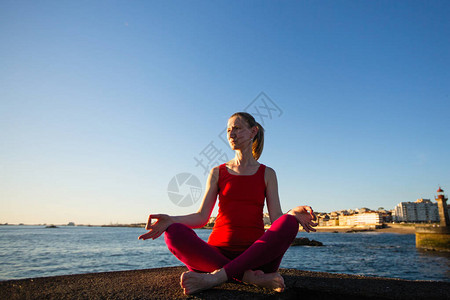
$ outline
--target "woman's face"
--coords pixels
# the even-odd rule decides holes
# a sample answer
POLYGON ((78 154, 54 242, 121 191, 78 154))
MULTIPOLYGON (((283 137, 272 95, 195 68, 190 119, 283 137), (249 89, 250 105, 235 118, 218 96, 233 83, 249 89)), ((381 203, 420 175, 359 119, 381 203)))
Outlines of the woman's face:
POLYGON ((255 136, 257 131, 256 127, 252 128, 249 127, 246 121, 238 116, 234 116, 228 120, 227 131, 227 137, 232 150, 243 149, 247 147, 252 145, 253 141, 253 137, 255 136))

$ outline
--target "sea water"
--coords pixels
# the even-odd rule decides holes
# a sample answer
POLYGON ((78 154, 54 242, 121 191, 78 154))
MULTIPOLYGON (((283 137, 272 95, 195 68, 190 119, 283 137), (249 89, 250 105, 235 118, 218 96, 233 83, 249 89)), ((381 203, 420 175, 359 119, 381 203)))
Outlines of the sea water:
MULTIPOLYGON (((66 226, 55 228, 46 228, 42 226, 0 226, 0 280, 4 280, 97 272, 143 269, 183 265, 168 250, 162 238, 143 241, 136 238, 146 231, 142 228, 66 226)), ((306 237, 322 242, 324 247, 308 247, 302 246, 289 248, 282 261, 281 267, 303 270, 406 279, 411 280, 433 280, 450 282, 450 255, 445 253, 419 251, 415 246, 415 236, 411 234, 399 234, 370 232, 356 233, 308 233, 300 232, 297 237, 306 237)), ((212 230, 200 229, 196 233, 205 241, 212 230)))

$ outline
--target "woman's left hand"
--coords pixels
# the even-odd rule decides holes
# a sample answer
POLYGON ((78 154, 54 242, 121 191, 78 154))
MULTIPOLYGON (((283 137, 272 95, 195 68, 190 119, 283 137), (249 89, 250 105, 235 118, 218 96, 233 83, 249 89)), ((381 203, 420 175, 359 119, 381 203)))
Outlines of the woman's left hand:
POLYGON ((153 240, 157 238, 173 223, 174 223, 173 219, 169 216, 165 214, 155 214, 149 216, 148 221, 145 229, 150 231, 138 237, 138 239, 146 240, 147 239, 153 239, 153 240), (155 218, 157 221, 153 223, 152 222, 155 218))
POLYGON ((306 232, 314 231, 315 232, 316 231, 313 227, 317 226, 318 224, 312 221, 316 221, 317 219, 316 215, 314 214, 313 209, 309 206, 297 206, 289 211, 288 214, 290 214, 294 216, 306 232))

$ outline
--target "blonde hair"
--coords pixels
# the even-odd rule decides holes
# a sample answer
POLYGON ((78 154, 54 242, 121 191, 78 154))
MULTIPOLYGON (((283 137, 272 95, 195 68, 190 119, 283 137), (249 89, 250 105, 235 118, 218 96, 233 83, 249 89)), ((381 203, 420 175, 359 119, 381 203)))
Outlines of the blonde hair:
POLYGON ((255 119, 252 115, 246 112, 236 112, 229 118, 235 117, 239 117, 245 120, 250 128, 256 126, 258 129, 256 136, 253 138, 252 151, 253 157, 257 160, 258 160, 262 153, 264 145, 264 129, 255 119))

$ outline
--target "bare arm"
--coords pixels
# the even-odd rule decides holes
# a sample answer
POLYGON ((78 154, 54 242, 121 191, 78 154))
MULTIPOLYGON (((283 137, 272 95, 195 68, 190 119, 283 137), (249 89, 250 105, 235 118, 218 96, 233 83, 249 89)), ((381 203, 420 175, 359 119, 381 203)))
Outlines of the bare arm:
MULTIPOLYGON (((281 208, 278 192, 278 187, 276 174, 274 170, 267 167, 265 172, 266 190, 266 198, 270 219, 272 223, 276 220, 283 214, 281 208)), ((288 213, 294 216, 305 231, 309 232, 312 231, 316 231, 313 227, 317 226, 317 223, 312 222, 317 219, 311 207, 309 206, 297 206, 289 211, 288 213)))
POLYGON ((219 169, 220 168, 216 167, 211 170, 207 180, 205 193, 201 204, 197 212, 192 214, 181 216, 172 216, 173 223, 180 223, 184 224, 189 227, 194 228, 200 228, 206 225, 208 221, 214 207, 217 198, 218 190, 218 185, 219 169))
POLYGON ((276 220, 283 215, 281 208, 279 196, 278 191, 278 186, 276 174, 272 168, 266 167, 265 175, 266 191, 266 201, 268 209, 270 220, 272 223, 276 220))
POLYGON ((197 212, 191 214, 179 216, 171 216, 163 214, 150 214, 145 228, 150 231, 140 236, 139 239, 157 239, 172 223, 181 223, 191 228, 200 228, 207 224, 208 221, 213 209, 217 198, 218 190, 219 167, 214 167, 211 171, 208 177, 204 197, 200 207, 197 212), (157 220, 157 221, 152 224, 152 220, 157 220))

